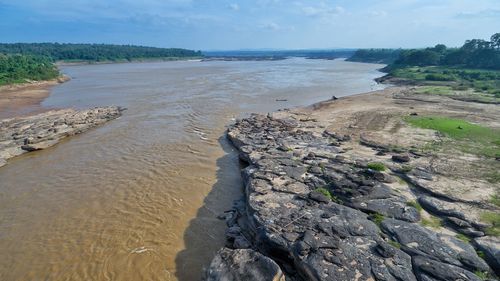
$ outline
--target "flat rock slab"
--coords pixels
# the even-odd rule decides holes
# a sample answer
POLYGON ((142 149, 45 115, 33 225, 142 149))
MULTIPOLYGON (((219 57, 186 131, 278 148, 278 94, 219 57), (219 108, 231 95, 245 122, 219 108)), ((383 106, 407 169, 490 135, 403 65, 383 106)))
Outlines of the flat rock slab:
POLYGON ((0 121, 0 167, 6 164, 6 160, 11 158, 28 152, 45 149, 54 145, 64 138, 84 132, 92 128, 121 116, 122 109, 118 107, 99 107, 94 109, 80 110, 69 109, 59 110, 55 110, 31 116, 6 119, 0 121))

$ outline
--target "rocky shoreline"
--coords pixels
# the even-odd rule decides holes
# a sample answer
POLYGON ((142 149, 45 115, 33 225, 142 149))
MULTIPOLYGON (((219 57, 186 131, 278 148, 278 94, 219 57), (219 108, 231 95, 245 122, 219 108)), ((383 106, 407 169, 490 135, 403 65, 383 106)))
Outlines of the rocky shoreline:
POLYGON ((19 117, 0 120, 0 167, 7 164, 7 160, 13 157, 30 152, 45 149, 56 144, 66 137, 82 133, 90 129, 121 116, 123 109, 119 107, 100 107, 96 108, 83 110, 66 109, 60 110, 54 110, 31 116, 25 117, 19 117))
POLYGON ((401 116, 433 113, 450 114, 474 112, 474 108, 481 107, 483 119, 495 124, 499 108, 412 94, 408 88, 393 88, 387 91, 318 104, 306 109, 288 110, 266 115, 253 115, 237 122, 229 128, 227 135, 239 152, 240 157, 248 166, 243 170, 244 198, 235 202, 233 208, 220 216, 227 222, 226 247, 219 251, 206 272, 205 280, 470 280, 497 280, 500 273, 500 238, 487 232, 493 225, 479 220, 479 214, 486 212, 499 212, 499 208, 487 200, 499 187, 466 174, 459 176, 454 175, 443 166, 476 161, 497 167, 499 161, 449 156, 417 151, 420 139, 427 141, 438 136, 428 130, 415 130, 398 121, 401 116), (433 221, 438 221, 437 225, 428 225, 433 221))

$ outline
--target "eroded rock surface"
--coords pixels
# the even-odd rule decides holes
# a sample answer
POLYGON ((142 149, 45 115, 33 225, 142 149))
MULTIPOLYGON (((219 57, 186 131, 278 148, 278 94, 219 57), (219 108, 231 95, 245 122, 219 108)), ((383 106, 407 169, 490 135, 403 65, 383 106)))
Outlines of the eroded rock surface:
POLYGON ((222 248, 217 254, 213 261, 209 271, 207 272, 206 281, 235 281, 256 280, 285 281, 285 277, 278 265, 271 259, 251 249, 237 249, 233 250, 226 248, 222 248))
MULTIPOLYGON (((476 273, 494 275, 492 268, 478 255, 473 247, 451 235, 438 233, 419 225, 421 211, 407 201, 409 199, 389 186, 395 182, 395 176, 386 171, 375 171, 369 168, 368 159, 345 157, 347 149, 341 144, 350 139, 330 132, 319 133, 305 129, 307 125, 288 118, 274 118, 270 116, 253 115, 237 122, 228 130, 228 137, 239 151, 241 159, 249 164, 243 171, 245 199, 235 202, 234 208, 223 216, 229 227, 226 234, 229 248, 250 248, 275 261, 289 280, 481 280, 476 273)), ((238 267, 225 266, 219 254, 212 263, 208 272, 213 272, 222 267, 231 272, 223 274, 236 280, 241 277, 238 267)), ((451 218, 467 219, 452 213, 447 213, 451 218)), ((433 176, 422 171, 417 177, 433 176)), ((226 280, 215 275, 211 280, 226 280)), ((490 247, 492 243, 483 242, 484 247, 490 247)), ((408 158, 400 159, 396 162, 405 162, 408 158)), ((258 280, 274 280, 266 277, 258 280)), ((252 264, 253 257, 247 261, 252 264)))
POLYGON ((63 138, 81 133, 120 116, 122 110, 118 107, 102 107, 85 110, 75 110, 71 109, 55 110, 27 117, 23 117, 0 120, 0 166, 5 165, 7 159, 29 152, 44 149, 52 146, 59 142, 63 138))

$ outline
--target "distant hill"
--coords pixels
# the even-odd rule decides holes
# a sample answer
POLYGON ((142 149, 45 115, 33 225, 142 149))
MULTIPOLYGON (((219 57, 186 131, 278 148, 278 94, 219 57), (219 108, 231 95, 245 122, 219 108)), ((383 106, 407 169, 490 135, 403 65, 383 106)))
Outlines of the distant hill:
POLYGON ((7 54, 15 54, 39 56, 47 57, 54 61, 87 61, 91 62, 112 61, 128 61, 140 59, 166 59, 173 58, 202 57, 201 51, 196 51, 177 48, 162 48, 127 45, 93 44, 76 44, 44 43, 14 43, 12 44, 0 44, 0 53, 7 54))

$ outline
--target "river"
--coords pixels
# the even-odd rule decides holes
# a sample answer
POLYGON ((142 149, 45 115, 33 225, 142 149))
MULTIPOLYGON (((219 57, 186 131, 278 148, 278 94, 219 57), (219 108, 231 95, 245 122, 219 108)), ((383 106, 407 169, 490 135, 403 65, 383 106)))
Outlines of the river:
POLYGON ((127 108, 122 117, 89 132, 66 140, 52 148, 17 157, 0 169, 0 280, 198 280, 215 252, 224 242, 224 223, 215 217, 231 207, 231 202, 242 193, 237 155, 222 136, 227 125, 236 118, 252 112, 264 113, 283 108, 306 105, 326 99, 381 89, 372 79, 383 75, 376 70, 383 65, 346 62, 342 60, 311 60, 294 58, 280 61, 226 62, 199 62, 189 61, 63 66, 62 71, 73 79, 53 88, 50 95, 41 105, 46 108, 85 107, 119 105, 127 108))

